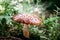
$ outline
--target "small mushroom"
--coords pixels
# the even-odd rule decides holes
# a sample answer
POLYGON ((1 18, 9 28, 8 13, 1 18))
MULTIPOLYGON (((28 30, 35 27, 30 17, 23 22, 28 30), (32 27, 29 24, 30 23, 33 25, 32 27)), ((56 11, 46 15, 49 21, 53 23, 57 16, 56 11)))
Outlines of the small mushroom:
POLYGON ((37 25, 36 26, 42 23, 40 22, 42 21, 41 18, 40 18, 37 16, 33 14, 28 14, 22 13, 24 14, 17 14, 13 15, 13 19, 15 22, 22 23, 24 24, 23 29, 23 36, 27 38, 29 38, 29 36, 28 25, 35 25, 33 26, 37 25))

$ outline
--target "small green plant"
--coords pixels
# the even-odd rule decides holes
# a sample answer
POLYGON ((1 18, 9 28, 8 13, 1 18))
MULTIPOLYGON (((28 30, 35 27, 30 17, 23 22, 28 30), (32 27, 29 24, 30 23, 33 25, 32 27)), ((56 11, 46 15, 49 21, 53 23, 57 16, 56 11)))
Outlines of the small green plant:
POLYGON ((49 40, 57 40, 57 35, 60 33, 58 31, 59 23, 57 22, 59 18, 60 17, 54 16, 53 15, 43 21, 43 25, 45 25, 46 34, 45 32, 45 34, 48 39, 49 40), (57 33, 56 34, 56 32, 57 32, 57 33))

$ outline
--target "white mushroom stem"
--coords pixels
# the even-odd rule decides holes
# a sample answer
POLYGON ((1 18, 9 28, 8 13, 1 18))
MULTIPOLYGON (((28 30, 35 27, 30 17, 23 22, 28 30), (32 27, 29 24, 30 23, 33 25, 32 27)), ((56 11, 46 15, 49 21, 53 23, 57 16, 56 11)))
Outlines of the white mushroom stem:
POLYGON ((29 36, 28 25, 26 24, 24 24, 23 29, 23 36, 27 38, 29 38, 29 36))

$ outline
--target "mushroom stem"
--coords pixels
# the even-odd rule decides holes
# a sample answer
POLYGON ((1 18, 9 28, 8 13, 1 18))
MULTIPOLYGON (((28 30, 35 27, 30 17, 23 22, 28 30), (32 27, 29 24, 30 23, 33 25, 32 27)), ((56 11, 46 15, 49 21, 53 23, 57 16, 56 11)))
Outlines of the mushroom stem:
POLYGON ((29 36, 28 25, 26 24, 24 24, 23 29, 23 36, 27 38, 29 38, 29 36))

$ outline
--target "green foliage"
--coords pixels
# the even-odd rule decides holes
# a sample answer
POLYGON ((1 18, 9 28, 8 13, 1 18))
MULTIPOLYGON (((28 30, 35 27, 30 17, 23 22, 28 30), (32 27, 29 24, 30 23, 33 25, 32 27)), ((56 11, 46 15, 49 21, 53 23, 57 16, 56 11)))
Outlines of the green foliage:
POLYGON ((44 20, 43 21, 43 25, 45 25, 45 32, 46 30, 45 34, 48 39, 49 40, 57 40, 57 38, 60 33, 58 30, 59 26, 59 22, 58 24, 57 22, 59 18, 59 17, 51 15, 50 17, 44 20))
POLYGON ((47 26, 51 26, 51 27, 55 26, 56 23, 54 22, 59 18, 57 17, 49 17, 51 18, 47 18, 47 20, 44 20, 43 24, 47 26))

